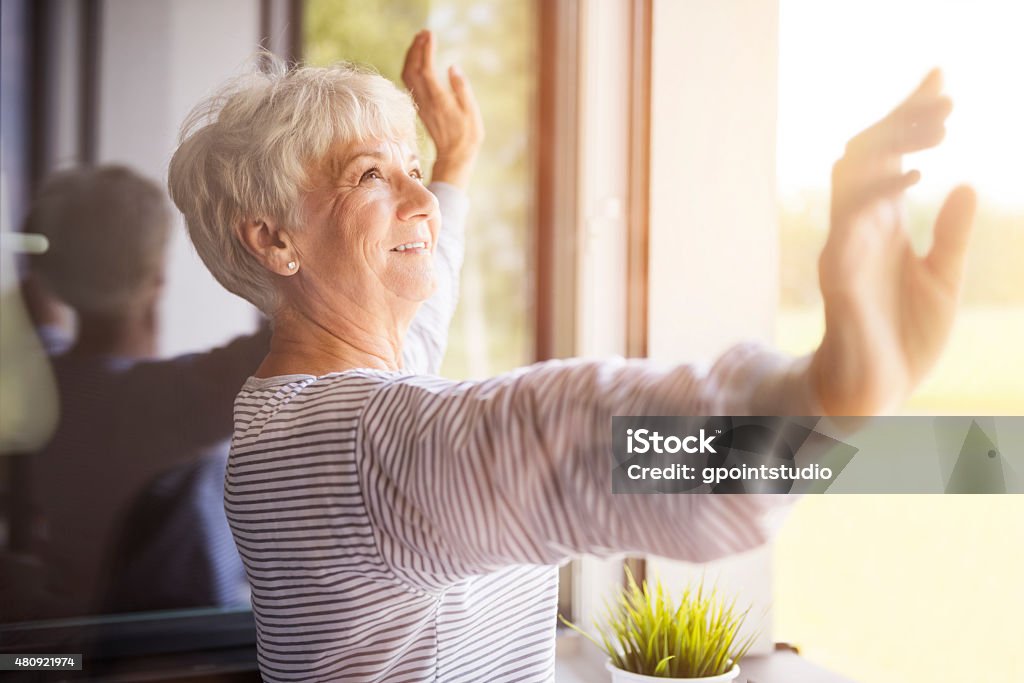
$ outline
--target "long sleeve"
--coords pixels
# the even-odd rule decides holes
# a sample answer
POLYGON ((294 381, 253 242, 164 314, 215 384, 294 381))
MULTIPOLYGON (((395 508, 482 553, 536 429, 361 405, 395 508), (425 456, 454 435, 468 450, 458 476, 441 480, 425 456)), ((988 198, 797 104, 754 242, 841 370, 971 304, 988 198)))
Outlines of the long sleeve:
MULTIPOLYGON (((704 561, 761 545, 768 535, 761 519, 768 509, 786 501, 783 495, 612 495, 611 490, 611 418, 615 415, 676 415, 747 414, 755 404, 758 386, 770 381, 782 361, 776 354, 751 346, 738 346, 726 353, 708 372, 687 364, 663 370, 646 361, 551 361, 481 382, 455 383, 438 378, 400 377, 378 388, 362 415, 361 479, 382 554, 393 569, 411 583, 436 589, 464 577, 515 564, 556 563, 572 552, 647 552, 678 559, 704 561)), ((796 409, 813 410, 794 395, 789 404, 796 409)))
POLYGON ((458 302, 459 278, 465 251, 464 240, 466 214, 468 210, 468 199, 463 191, 452 185, 437 181, 428 187, 438 199, 442 220, 441 230, 435 253, 435 266, 437 277, 437 289, 431 298, 421 306, 406 335, 403 348, 403 364, 405 369, 418 374, 438 374, 447 346, 449 325, 458 302))
POLYGON ((254 333, 238 337, 223 346, 199 353, 188 354, 165 360, 139 362, 116 376, 116 393, 125 404, 121 410, 136 417, 138 423, 163 432, 150 432, 146 437, 173 441, 182 455, 193 452, 195 448, 220 442, 230 437, 233 425, 232 408, 235 396, 247 377, 253 373, 268 352, 271 335, 269 325, 264 322, 254 333))

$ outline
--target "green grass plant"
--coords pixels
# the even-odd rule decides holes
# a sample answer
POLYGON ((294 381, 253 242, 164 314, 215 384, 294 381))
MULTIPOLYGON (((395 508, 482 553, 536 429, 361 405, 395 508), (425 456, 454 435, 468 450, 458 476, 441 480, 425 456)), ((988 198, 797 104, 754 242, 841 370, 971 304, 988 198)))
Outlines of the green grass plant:
POLYGON ((596 637, 561 617, 562 622, 585 637, 606 653, 615 667, 633 673, 666 678, 699 678, 725 674, 747 653, 757 634, 741 639, 739 631, 751 611, 737 609, 735 598, 728 602, 716 588, 706 589, 702 580, 698 585, 687 587, 678 603, 670 604, 661 581, 657 581, 653 590, 645 580, 641 587, 627 567, 627 582, 613 605, 606 601, 603 623, 595 619, 596 637))

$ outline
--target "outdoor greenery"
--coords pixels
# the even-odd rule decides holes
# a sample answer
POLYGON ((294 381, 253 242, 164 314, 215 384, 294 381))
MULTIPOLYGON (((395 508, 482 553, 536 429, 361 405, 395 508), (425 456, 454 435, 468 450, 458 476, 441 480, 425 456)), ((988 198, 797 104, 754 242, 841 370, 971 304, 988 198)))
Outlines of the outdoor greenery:
POLYGON ((563 623, 581 634, 606 653, 614 666, 628 672, 666 678, 695 678, 715 676, 729 672, 735 663, 739 662, 753 644, 756 634, 741 639, 739 632, 751 609, 738 611, 735 599, 727 602, 715 588, 706 591, 703 581, 695 587, 687 587, 678 603, 673 604, 666 596, 663 584, 657 580, 653 592, 646 580, 639 586, 627 566, 627 584, 613 605, 606 604, 604 623, 595 623, 600 640, 563 618, 563 623))
MULTIPOLYGON (((530 251, 533 191, 532 157, 533 149, 532 109, 536 82, 534 13, 535 3, 524 1, 479 0, 306 0, 304 16, 304 60, 314 65, 346 60, 369 65, 398 84, 405 52, 414 34, 425 26, 436 33, 438 47, 437 68, 442 79, 449 64, 458 63, 469 77, 481 107, 486 129, 486 137, 470 190, 471 204, 459 307, 450 330, 449 347, 442 373, 452 378, 483 377, 529 363, 532 359, 530 251)), ((428 168, 435 154, 425 134, 420 136, 424 168, 428 168)))
MULTIPOLYGON (((982 197, 969 252, 963 303, 966 307, 1024 305, 1024 271, 1019 264, 1019 255, 1024 253, 1024 211, 1005 208, 986 202, 982 197)), ((820 300, 817 273, 817 258, 827 237, 829 196, 826 191, 807 191, 784 202, 780 213, 782 308, 814 307, 820 300)), ((930 236, 939 207, 937 202, 913 201, 909 204, 909 229, 918 252, 923 254, 930 244, 930 236)))
MULTIPOLYGON (((1019 255, 1024 253, 1024 210, 999 206, 982 196, 969 250, 961 308, 948 343, 938 365, 902 409, 909 414, 1021 414, 1024 409, 1024 365, 1019 361, 1024 343, 1024 270, 1019 265, 1019 255)), ((822 190, 810 190, 783 200, 780 212, 780 305, 777 320, 775 342, 782 350, 799 356, 817 347, 824 330, 824 317, 818 281, 817 258, 826 240, 828 223, 828 193, 822 190)), ((924 254, 930 245, 931 233, 939 207, 937 201, 911 201, 908 227, 917 252, 924 254)))

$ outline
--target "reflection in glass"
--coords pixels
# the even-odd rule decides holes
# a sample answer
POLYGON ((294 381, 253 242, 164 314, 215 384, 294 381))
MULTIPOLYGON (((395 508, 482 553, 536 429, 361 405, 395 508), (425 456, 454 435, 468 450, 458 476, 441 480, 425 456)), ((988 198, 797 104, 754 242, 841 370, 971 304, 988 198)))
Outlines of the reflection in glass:
POLYGON ((30 545, 4 554, 3 620, 39 619, 116 612, 246 604, 248 595, 244 574, 225 520, 221 493, 234 394, 265 353, 269 336, 264 330, 207 353, 155 361, 171 216, 163 187, 123 166, 102 166, 64 171, 53 175, 38 192, 25 223, 26 231, 47 237, 49 250, 32 258, 23 288, 40 338, 49 351, 58 391, 59 418, 54 436, 38 450, 23 454, 26 476, 13 483, 28 490, 28 513, 15 522, 26 525, 30 545), (57 311, 64 306, 73 312, 75 327, 67 328, 57 311))

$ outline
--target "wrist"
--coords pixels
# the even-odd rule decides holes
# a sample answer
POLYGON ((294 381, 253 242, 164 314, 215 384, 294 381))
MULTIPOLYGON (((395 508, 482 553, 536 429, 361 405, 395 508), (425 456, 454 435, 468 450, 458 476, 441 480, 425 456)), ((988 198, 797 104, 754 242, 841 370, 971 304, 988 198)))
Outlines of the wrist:
POLYGON ((771 369, 762 379, 755 395, 755 414, 789 416, 819 416, 825 414, 818 382, 816 378, 815 354, 809 354, 798 358, 780 357, 771 369))
POLYGON ((432 168, 431 177, 431 182, 444 182, 463 189, 468 187, 475 162, 475 154, 470 156, 459 156, 451 157, 439 155, 432 168))
POLYGON ((828 399, 825 383, 826 374, 825 369, 825 362, 826 353, 824 349, 825 341, 808 357, 803 380, 809 394, 813 397, 820 410, 819 414, 823 416, 836 414, 827 403, 828 399))
POLYGON ((905 369, 897 357, 886 351, 895 346, 896 341, 880 339, 878 334, 872 335, 867 331, 878 329, 878 325, 830 325, 826 322, 826 332, 821 344, 814 354, 810 368, 811 383, 827 416, 868 416, 893 413, 909 394, 911 386, 906 377, 905 369))

